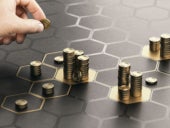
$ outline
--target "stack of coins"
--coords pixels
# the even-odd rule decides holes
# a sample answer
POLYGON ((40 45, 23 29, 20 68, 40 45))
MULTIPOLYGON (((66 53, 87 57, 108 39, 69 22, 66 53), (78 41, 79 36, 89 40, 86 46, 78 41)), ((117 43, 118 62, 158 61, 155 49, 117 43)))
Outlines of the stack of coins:
POLYGON ((75 66, 73 76, 73 81, 78 82, 81 80, 81 76, 82 76, 81 72, 79 70, 78 61, 78 57, 82 55, 84 55, 84 51, 82 50, 75 50, 75 66))
POLYGON ((160 38, 156 37, 152 37, 150 38, 149 39, 149 43, 150 41, 149 47, 150 45, 150 51, 153 52, 158 52, 160 49, 160 38))
POLYGON ((49 96, 53 96, 54 94, 54 84, 52 83, 46 83, 42 85, 42 91, 43 95, 49 97, 49 96))
POLYGON ((18 111, 22 111, 26 109, 28 105, 28 101, 24 99, 19 99, 15 101, 15 109, 18 111))
POLYGON ((44 28, 44 29, 48 29, 50 27, 51 23, 49 19, 43 19, 39 21, 43 24, 44 28))
POLYGON ((126 85, 121 85, 123 86, 119 86, 118 91, 119 95, 119 99, 123 101, 128 101, 130 98, 130 87, 126 85))
POLYGON ((64 79, 70 81, 72 81, 72 77, 74 69, 75 63, 75 50, 71 48, 65 48, 63 51, 64 62, 64 66, 63 71, 64 69, 63 73, 64 71, 64 79))
POLYGON ((81 75, 81 82, 87 82, 89 77, 89 57, 84 55, 82 55, 78 57, 78 67, 81 74, 78 75, 81 75))
POLYGON ((130 69, 130 64, 125 62, 121 62, 119 65, 118 76, 118 86, 125 85, 129 86, 127 85, 129 85, 129 81, 130 69))
POLYGON ((30 64, 30 68, 31 76, 33 77, 37 77, 41 76, 41 67, 42 63, 39 61, 32 61, 30 64))
POLYGON ((165 58, 170 58, 170 34, 162 34, 161 37, 161 46, 160 53, 160 57, 165 58))
POLYGON ((141 97, 142 95, 142 73, 141 72, 133 71, 135 72, 131 72, 131 84, 130 95, 133 97, 141 97))

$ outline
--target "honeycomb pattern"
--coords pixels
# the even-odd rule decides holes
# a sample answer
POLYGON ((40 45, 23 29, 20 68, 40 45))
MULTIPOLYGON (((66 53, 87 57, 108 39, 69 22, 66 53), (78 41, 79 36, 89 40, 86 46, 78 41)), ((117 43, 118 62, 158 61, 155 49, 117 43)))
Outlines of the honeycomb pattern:
POLYGON ((14 42, 10 45, 0 46, 0 97, 1 108, 0 111, 0 128, 89 128, 127 128, 127 126, 131 128, 161 128, 159 127, 170 128, 170 112, 170 102, 169 98, 170 94, 170 70, 169 61, 164 61, 158 62, 142 57, 141 52, 144 45, 148 44, 148 38, 151 36, 158 36, 162 33, 170 33, 170 14, 170 0, 49 0, 36 0, 38 2, 52 22, 51 28, 41 33, 28 35, 24 43, 19 45, 14 42), (111 88, 117 85, 117 77, 118 63, 121 61, 126 61, 132 64, 132 70, 142 71, 143 75, 143 85, 152 90, 152 95, 149 101, 136 104, 126 105, 109 99, 108 96, 111 88), (90 67, 96 71, 96 75, 95 80, 85 84, 71 85, 65 84, 60 82, 55 79, 56 74, 61 66, 55 64, 53 60, 54 56, 62 55, 62 49, 66 47, 71 47, 84 50, 86 54, 90 56, 90 67), (43 76, 39 79, 34 79, 30 78, 28 64, 33 60, 42 60, 43 64, 43 76), (13 102, 18 98, 24 98, 29 101, 30 105, 28 111, 20 114, 15 111, 13 102), (45 82, 51 82, 55 83, 56 88, 54 96, 48 98, 43 96, 41 91, 41 85, 45 82), (145 83, 145 77, 154 76, 159 80, 156 86, 150 86, 145 83))

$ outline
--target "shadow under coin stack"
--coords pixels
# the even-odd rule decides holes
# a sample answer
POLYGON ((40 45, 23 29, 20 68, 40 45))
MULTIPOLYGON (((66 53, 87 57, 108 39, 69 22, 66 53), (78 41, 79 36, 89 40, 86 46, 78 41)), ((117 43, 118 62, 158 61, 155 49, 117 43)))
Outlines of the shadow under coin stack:
POLYGON ((78 65, 77 63, 79 70, 79 71, 81 75, 81 80, 79 81, 83 82, 87 82, 89 77, 89 57, 84 55, 82 55, 78 57, 78 65))
POLYGON ((75 63, 75 50, 71 48, 65 48, 63 51, 64 65, 64 70, 63 68, 64 75, 64 79, 68 81, 72 81, 72 79, 75 63))
POLYGON ((119 100, 122 101, 126 101, 126 102, 131 100, 135 98, 140 98, 142 95, 142 73, 138 72, 135 71, 130 73, 130 68, 131 68, 130 64, 125 62, 121 62, 119 65, 118 76, 118 88, 119 100), (131 78, 131 79, 129 83, 129 78, 131 78))
POLYGON ((170 57, 170 34, 162 34, 161 37, 161 46, 160 53, 160 57, 169 59, 170 57))

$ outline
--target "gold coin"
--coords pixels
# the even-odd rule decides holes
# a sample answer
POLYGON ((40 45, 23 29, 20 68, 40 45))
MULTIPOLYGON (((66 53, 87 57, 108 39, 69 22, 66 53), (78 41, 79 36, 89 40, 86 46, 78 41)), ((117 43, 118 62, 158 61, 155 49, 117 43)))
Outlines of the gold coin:
POLYGON ((19 99, 15 101, 15 104, 21 106, 27 105, 28 103, 28 101, 24 99, 19 99))
POLYGON ((146 84, 150 85, 154 85, 157 84, 157 78, 151 77, 147 77, 145 80, 146 84))
POLYGON ((54 84, 52 83, 46 83, 42 85, 42 88, 47 89, 53 89, 54 88, 54 84))
POLYGON ((40 66, 43 64, 39 61, 34 61, 30 62, 31 67, 32 66, 37 66, 35 67, 40 66))
POLYGON ((61 64, 65 61, 64 60, 63 56, 56 56, 54 59, 54 60, 57 64, 61 64))
POLYGON ((39 21, 43 24, 44 28, 44 29, 48 29, 50 27, 51 23, 52 22, 48 19, 43 19, 39 21))

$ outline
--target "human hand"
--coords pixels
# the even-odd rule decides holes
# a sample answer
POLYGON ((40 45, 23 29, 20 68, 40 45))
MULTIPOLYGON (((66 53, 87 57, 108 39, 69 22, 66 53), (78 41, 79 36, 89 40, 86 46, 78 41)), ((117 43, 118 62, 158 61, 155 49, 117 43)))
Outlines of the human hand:
POLYGON ((26 34, 31 33, 35 33, 42 32, 44 29, 44 25, 39 21, 46 18, 46 17, 44 13, 38 4, 35 0, 0 0, 0 40, 0 44, 10 44, 11 42, 16 40, 16 42, 21 43, 23 42, 26 36, 26 34), (34 19, 28 19, 27 12, 29 12, 33 15, 34 19))

